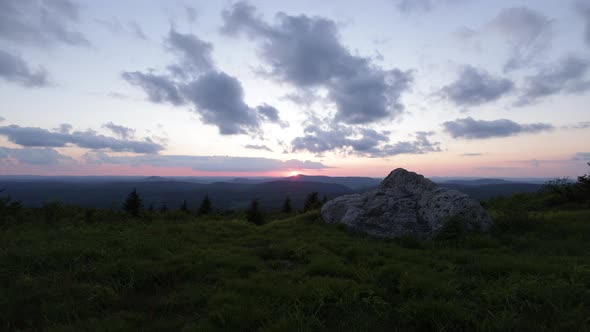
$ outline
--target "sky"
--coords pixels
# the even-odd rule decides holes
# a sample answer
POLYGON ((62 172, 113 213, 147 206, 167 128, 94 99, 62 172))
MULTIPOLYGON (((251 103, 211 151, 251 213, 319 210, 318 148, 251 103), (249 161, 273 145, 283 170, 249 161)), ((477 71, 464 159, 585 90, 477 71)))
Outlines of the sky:
POLYGON ((590 153, 590 0, 537 0, 533 1, 437 0, 297 1, 81 0, 0 0, 0 175, 284 176, 298 174, 383 177, 398 166, 430 176, 501 177, 572 177, 587 173, 590 153))

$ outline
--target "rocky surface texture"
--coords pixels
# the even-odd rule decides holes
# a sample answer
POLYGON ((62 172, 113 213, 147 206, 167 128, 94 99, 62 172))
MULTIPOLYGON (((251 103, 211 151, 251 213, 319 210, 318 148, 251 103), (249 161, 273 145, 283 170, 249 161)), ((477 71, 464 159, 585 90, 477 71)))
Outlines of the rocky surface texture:
POLYGON ((447 221, 456 216, 461 218, 464 222, 463 226, 466 231, 486 231, 491 227, 492 221, 485 211, 477 201, 458 191, 439 187, 434 183, 421 175, 398 168, 390 173, 380 184, 377 189, 361 194, 345 195, 332 200, 326 203, 321 210, 321 216, 326 223, 342 223, 347 225, 350 229, 363 232, 375 237, 394 238, 404 236, 413 236, 419 238, 432 238, 436 236, 447 221))

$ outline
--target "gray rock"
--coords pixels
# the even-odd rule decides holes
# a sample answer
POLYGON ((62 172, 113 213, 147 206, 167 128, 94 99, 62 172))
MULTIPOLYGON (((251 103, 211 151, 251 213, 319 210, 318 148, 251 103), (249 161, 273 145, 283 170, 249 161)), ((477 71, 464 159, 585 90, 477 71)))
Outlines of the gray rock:
POLYGON ((492 221, 479 202, 458 191, 439 187, 434 183, 421 175, 398 168, 390 173, 380 184, 377 189, 365 193, 341 196, 326 203, 321 210, 322 219, 327 223, 342 223, 347 225, 350 229, 363 232, 375 237, 394 238, 405 236, 410 236, 429 239, 435 237, 447 221, 452 217, 458 216, 464 219, 466 231, 487 231, 492 225, 492 221))

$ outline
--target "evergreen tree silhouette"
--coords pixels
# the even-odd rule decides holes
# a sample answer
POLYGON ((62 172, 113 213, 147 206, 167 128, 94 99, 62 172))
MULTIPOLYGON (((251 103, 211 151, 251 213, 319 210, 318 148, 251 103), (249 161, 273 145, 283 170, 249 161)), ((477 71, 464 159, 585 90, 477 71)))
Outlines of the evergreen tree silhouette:
POLYGON ((291 213, 293 212, 291 204, 291 201, 289 196, 287 196, 283 204, 281 211, 283 213, 291 213))
POLYGON ((326 195, 324 195, 322 203, 322 205, 328 202, 328 199, 326 195))
POLYGON ((168 211, 168 208, 166 203, 163 203, 160 208, 159 211, 159 212, 164 213, 168 211))
POLYGON ((307 212, 312 210, 319 209, 322 205, 319 199, 319 193, 317 192, 313 192, 309 194, 308 194, 304 202, 304 212, 307 212))
POLYGON ((205 196, 202 201, 198 211, 199 216, 200 215, 205 215, 210 213, 212 209, 212 205, 208 195, 205 195, 205 196))
POLYGON ((251 203, 250 207, 247 212, 247 221, 254 224, 259 225, 263 225, 264 221, 262 214, 259 209, 259 204, 257 199, 254 199, 251 203))
POLYGON ((133 191, 129 193, 129 194, 123 204, 123 209, 132 216, 135 217, 139 217, 141 211, 142 205, 142 201, 139 195, 136 190, 137 189, 133 189, 133 191))
POLYGON ((186 200, 183 200, 183 201, 180 207, 180 211, 184 213, 188 213, 187 214, 190 212, 188 208, 188 206, 186 200))

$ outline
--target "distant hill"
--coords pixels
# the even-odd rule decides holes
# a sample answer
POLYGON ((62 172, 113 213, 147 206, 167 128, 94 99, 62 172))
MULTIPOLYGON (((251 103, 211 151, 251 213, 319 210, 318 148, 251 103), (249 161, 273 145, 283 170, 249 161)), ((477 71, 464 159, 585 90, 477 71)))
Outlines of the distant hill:
POLYGON ((450 180, 442 184, 446 184, 468 185, 472 186, 486 185, 495 184, 509 184, 514 183, 514 182, 502 179, 484 178, 483 179, 467 180, 450 180))
POLYGON ((373 178, 367 177, 339 177, 319 176, 297 175, 285 178, 286 181, 301 182, 312 182, 327 183, 338 184, 343 185, 353 190, 366 189, 370 188, 375 187, 380 183, 382 179, 373 178))
POLYGON ((476 199, 483 200, 500 196, 509 196, 515 193, 522 192, 534 192, 539 190, 542 186, 541 184, 527 183, 513 183, 506 181, 508 183, 500 183, 484 184, 480 185, 471 183, 466 184, 458 183, 439 183, 440 186, 460 191, 476 199))
POLYGON ((35 181, 12 181, 0 180, 0 188, 7 189, 3 194, 10 195, 12 199, 20 201, 27 206, 40 206, 46 202, 58 201, 67 204, 101 208, 111 208, 118 209, 129 192, 136 188, 143 200, 145 207, 153 203, 156 209, 164 203, 170 208, 177 208, 185 199, 190 208, 196 209, 205 195, 209 195, 214 207, 218 209, 239 209, 246 208, 254 198, 258 198, 262 209, 279 209, 287 196, 290 196, 294 209, 301 209, 306 195, 314 191, 319 192, 321 199, 325 196, 329 199, 342 195, 352 193, 351 189, 343 185, 317 182, 274 181, 251 184, 220 182, 205 184, 190 182, 174 181, 163 179, 153 180, 107 182, 35 181))

